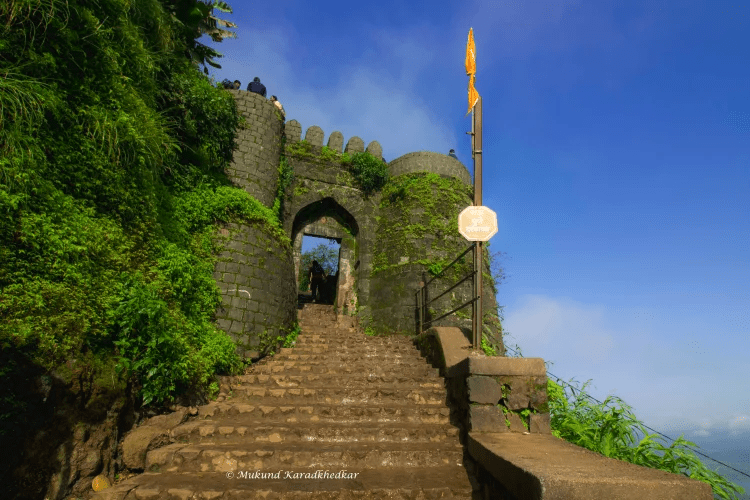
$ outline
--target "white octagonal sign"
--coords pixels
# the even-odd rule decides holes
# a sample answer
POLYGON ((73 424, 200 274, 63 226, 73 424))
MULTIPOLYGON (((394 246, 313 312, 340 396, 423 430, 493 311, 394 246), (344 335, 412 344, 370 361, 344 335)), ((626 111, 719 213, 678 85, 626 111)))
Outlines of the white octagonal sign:
POLYGON ((487 207, 483 206, 469 206, 460 213, 458 217, 458 224, 459 232, 469 241, 488 241, 498 230, 496 213, 487 207))

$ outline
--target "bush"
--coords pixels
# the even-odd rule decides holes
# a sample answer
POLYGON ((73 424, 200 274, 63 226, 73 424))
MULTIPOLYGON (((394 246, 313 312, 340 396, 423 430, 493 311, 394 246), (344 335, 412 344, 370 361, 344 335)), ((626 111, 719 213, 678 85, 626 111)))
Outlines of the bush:
POLYGON ((708 483, 712 488, 714 495, 726 500, 737 500, 737 493, 744 493, 743 488, 728 481, 717 473, 707 468, 687 446, 696 446, 681 436, 667 447, 657 441, 662 439, 655 434, 648 434, 643 423, 637 420, 630 407, 615 396, 610 396, 600 405, 591 405, 587 400, 585 389, 590 381, 583 385, 576 394, 571 390, 571 395, 560 384, 548 379, 548 397, 551 420, 552 433, 556 436, 581 447, 600 453, 605 456, 635 464, 682 475, 708 483), (645 436, 636 444, 634 434, 637 430, 645 436))
POLYGON ((350 170, 353 176, 358 183, 362 191, 367 195, 379 190, 387 183, 389 176, 388 166, 381 160, 367 152, 353 154, 351 158, 350 166, 350 170))

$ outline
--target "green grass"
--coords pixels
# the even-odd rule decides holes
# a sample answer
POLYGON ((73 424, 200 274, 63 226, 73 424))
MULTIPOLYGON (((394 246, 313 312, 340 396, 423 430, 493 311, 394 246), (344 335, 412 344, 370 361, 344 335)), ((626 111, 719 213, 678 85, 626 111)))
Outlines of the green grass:
POLYGON ((594 405, 588 401, 585 391, 590 381, 574 391, 549 379, 548 393, 552 432, 556 436, 574 444, 614 459, 682 475, 705 482, 711 486, 715 498, 727 500, 739 500, 738 494, 745 493, 741 487, 730 482, 713 470, 704 465, 687 446, 697 446, 680 436, 670 445, 666 447, 658 435, 648 433, 643 423, 636 419, 630 406, 616 396, 609 396, 602 404, 594 405), (636 443, 636 431, 640 431, 644 437, 636 443))

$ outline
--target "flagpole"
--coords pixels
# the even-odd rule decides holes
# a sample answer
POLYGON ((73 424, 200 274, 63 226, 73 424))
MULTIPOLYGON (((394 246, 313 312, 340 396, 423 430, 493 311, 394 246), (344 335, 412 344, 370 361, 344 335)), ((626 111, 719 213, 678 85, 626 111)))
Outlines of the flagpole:
MULTIPOLYGON (((479 96, 473 110, 472 136, 473 142, 474 174, 474 206, 482 206, 482 97, 479 96)), ((477 297, 475 319, 473 344, 474 348, 480 347, 481 343, 483 324, 483 271, 483 242, 478 240, 475 255, 475 270, 477 274, 475 282, 476 286, 475 295, 477 297)))

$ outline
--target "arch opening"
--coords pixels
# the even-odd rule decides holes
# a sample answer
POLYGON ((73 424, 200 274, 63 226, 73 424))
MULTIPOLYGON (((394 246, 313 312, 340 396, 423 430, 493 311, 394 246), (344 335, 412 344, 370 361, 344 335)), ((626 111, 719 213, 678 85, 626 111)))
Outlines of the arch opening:
MULTIPOLYGON (((357 306, 357 292, 356 288, 358 265, 357 239, 359 228, 355 218, 343 207, 330 197, 309 204, 299 210, 292 225, 293 254, 299 307, 312 300, 312 287, 308 287, 305 277, 309 277, 309 256, 304 259, 303 254, 308 248, 303 249, 303 240, 322 238, 338 246, 338 257, 330 259, 336 262, 320 288, 320 302, 334 305, 338 314, 353 314, 357 306)), ((320 286, 321 282, 315 283, 320 286)))

